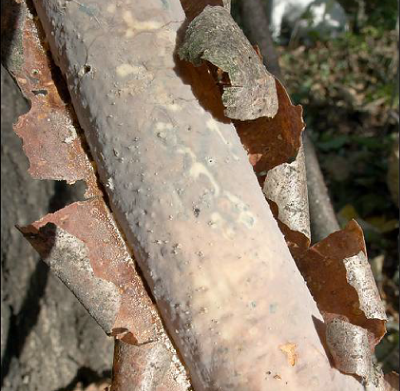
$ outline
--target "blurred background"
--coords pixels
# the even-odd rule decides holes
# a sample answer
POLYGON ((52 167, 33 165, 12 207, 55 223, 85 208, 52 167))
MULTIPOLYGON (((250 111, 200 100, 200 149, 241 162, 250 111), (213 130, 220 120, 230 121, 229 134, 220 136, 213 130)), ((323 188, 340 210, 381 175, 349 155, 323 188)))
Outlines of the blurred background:
MULTIPOLYGON (((398 316, 399 284, 398 243, 399 208, 398 194, 399 184, 399 127, 398 0, 232 0, 232 14, 252 42, 258 45, 268 69, 282 81, 294 103, 303 105, 307 137, 305 144, 309 157, 315 152, 316 160, 308 160, 307 167, 310 171, 310 201, 317 209, 311 213, 322 218, 313 220, 313 238, 321 239, 339 224, 342 228, 350 219, 356 219, 364 231, 370 262, 389 316, 388 333, 376 350, 377 360, 386 372, 399 369, 399 335, 398 316), (324 181, 330 198, 326 198, 324 181)), ((12 132, 12 124, 30 107, 2 66, 1 73, 1 189, 1 245, 2 286, 1 291, 1 342, 2 390, 42 391, 103 390, 110 376, 113 344, 63 285, 55 279, 15 228, 16 223, 25 225, 82 197, 82 189, 78 184, 71 187, 62 182, 32 180, 27 173, 28 163, 22 151, 20 139, 12 132)))

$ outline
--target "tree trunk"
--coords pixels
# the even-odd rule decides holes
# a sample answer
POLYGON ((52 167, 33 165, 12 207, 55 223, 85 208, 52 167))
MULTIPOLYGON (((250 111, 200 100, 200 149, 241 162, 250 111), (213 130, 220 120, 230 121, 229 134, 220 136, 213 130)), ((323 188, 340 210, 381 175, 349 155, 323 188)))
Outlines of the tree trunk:
POLYGON ((177 42, 187 25, 184 9, 178 0, 127 1, 123 5, 102 1, 37 1, 36 5, 55 59, 66 78, 76 112, 89 144, 115 215, 133 249, 139 265, 156 300, 164 321, 189 371, 195 390, 278 390, 363 390, 362 385, 352 377, 344 375, 331 367, 315 326, 322 318, 289 252, 286 244, 266 201, 233 125, 221 115, 221 108, 210 97, 214 84, 204 69, 180 62, 175 55, 177 42))

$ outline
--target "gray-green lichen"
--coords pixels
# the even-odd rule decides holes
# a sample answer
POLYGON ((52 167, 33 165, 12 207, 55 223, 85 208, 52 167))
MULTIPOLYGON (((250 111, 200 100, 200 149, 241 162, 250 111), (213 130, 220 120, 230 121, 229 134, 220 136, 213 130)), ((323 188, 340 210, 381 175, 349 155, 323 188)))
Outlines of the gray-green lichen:
POLYGON ((213 7, 207 6, 202 13, 193 20, 186 31, 184 42, 179 51, 181 59, 189 61, 196 65, 200 65, 203 60, 210 62, 228 74, 230 81, 230 85, 224 87, 222 98, 223 103, 226 108, 225 115, 232 119, 245 120, 250 120, 262 117, 274 117, 278 110, 278 100, 274 77, 267 71, 260 58, 226 8, 218 6, 213 7))

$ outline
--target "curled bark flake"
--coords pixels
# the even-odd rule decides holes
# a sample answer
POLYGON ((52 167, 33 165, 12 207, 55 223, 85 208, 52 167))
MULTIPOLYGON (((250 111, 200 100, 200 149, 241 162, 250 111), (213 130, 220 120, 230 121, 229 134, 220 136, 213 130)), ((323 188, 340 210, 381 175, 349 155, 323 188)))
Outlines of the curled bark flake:
POLYGON ((359 253, 351 257, 345 258, 343 262, 346 269, 346 275, 347 281, 357 292, 360 304, 360 308, 368 319, 377 319, 386 320, 385 308, 381 300, 370 265, 364 252, 360 251, 359 253))
MULTIPOLYGON (((51 269, 70 289, 107 334, 115 336, 126 344, 136 345, 131 351, 137 352, 135 362, 136 367, 133 372, 140 377, 146 377, 149 371, 157 370, 158 376, 153 379, 152 386, 163 387, 156 390, 187 390, 189 386, 187 375, 163 327, 157 311, 135 269, 133 261, 109 211, 101 199, 94 199, 75 203, 28 226, 20 229, 24 235, 49 265, 51 269), (160 355, 161 350, 169 353, 160 355)), ((126 381, 125 373, 119 381, 126 381)), ((152 390, 156 388, 143 388, 143 390, 152 390)))
POLYGON ((114 284, 95 276, 91 264, 88 253, 88 247, 80 240, 66 231, 52 223, 48 223, 37 230, 32 227, 28 228, 20 228, 26 238, 49 266, 52 271, 74 294, 91 315, 108 334, 110 332, 117 316, 118 310, 120 306, 121 295, 118 289, 114 284))
POLYGON ((82 142, 78 134, 80 130, 70 104, 64 100, 60 94, 63 89, 63 82, 56 85, 58 73, 54 66, 39 37, 41 33, 35 20, 24 2, 20 2, 19 6, 23 9, 17 21, 17 31, 21 31, 19 40, 11 42, 11 55, 17 59, 9 61, 9 71, 15 79, 25 97, 31 101, 31 108, 28 113, 20 117, 14 129, 17 134, 23 141, 23 149, 30 162, 29 172, 33 178, 40 179, 64 180, 69 183, 73 183, 79 180, 83 180, 87 183, 86 197, 98 196, 100 192, 97 186, 95 172, 82 146, 82 142), (20 47, 20 51, 14 48, 14 46, 20 47), (21 50, 24 56, 19 56, 21 50))
POLYGON ((271 119, 263 117, 252 121, 234 121, 235 126, 242 143, 248 153, 250 162, 259 179, 261 186, 263 185, 267 172, 271 169, 281 164, 289 162, 296 158, 299 149, 301 144, 301 134, 305 126, 302 116, 302 110, 301 106, 294 106, 282 84, 276 79, 276 87, 278 96, 279 106, 277 114, 271 119))
POLYGON ((361 327, 369 332, 371 350, 379 342, 385 333, 386 314, 375 283, 370 266, 366 259, 366 250, 362 230, 355 221, 351 221, 343 230, 334 233, 310 248, 303 257, 297 260, 297 264, 306 281, 309 288, 321 312, 341 315, 346 317, 351 324, 361 327))
POLYGON ((113 374, 111 391, 124 391, 132 389, 132 385, 135 385, 135 389, 143 391, 181 391, 189 388, 186 373, 173 364, 174 352, 170 343, 166 344, 161 340, 138 346, 127 344, 122 341, 116 341, 115 345, 114 354, 113 374))
POLYGON ((326 333, 326 340, 334 361, 336 368, 345 373, 358 375, 364 379, 370 379, 373 370, 372 365, 371 353, 369 344, 368 331, 361 327, 357 326, 338 318, 327 322, 326 333))
POLYGON ((223 89, 222 100, 225 107, 225 115, 230 118, 241 120, 251 120, 262 117, 274 117, 278 110, 278 100, 274 78, 266 69, 258 55, 226 9, 218 6, 214 7, 207 6, 191 23, 186 32, 184 42, 179 51, 179 55, 183 59, 191 62, 195 65, 200 65, 204 59, 228 74, 230 82, 223 89))
MULTIPOLYGON (((37 222, 21 230, 30 241, 35 237, 42 227, 49 223, 55 224, 57 228, 85 244, 89 261, 95 277, 113 283, 121 296, 121 303, 118 307, 113 325, 105 330, 108 334, 117 335, 121 332, 126 340, 128 331, 132 340, 138 343, 145 343, 156 339, 161 327, 160 321, 150 299, 147 294, 142 282, 136 272, 133 261, 109 211, 101 199, 93 199, 88 201, 75 203, 53 214, 48 215, 37 222)), ((52 254, 50 245, 57 245, 58 230, 54 231, 53 238, 50 231, 46 229, 40 237, 47 233, 46 247, 35 247, 45 259, 52 254)), ((79 277, 79 273, 75 273, 74 283, 77 287, 68 286, 74 291, 78 290, 84 292, 91 289, 79 277)), ((59 275, 63 266, 68 274, 69 260, 63 260, 64 265, 61 264, 60 256, 57 262, 59 275)), ((102 290, 93 290, 99 294, 102 290)), ((55 263, 51 259, 50 266, 55 263)), ((65 282, 66 278, 60 278, 65 282)))
POLYGON ((297 258, 303 254, 308 248, 310 243, 310 223, 308 203, 307 185, 304 158, 304 149, 301 147, 298 153, 296 160, 291 163, 284 163, 268 171, 263 188, 264 194, 271 205, 272 210, 284 235, 293 256, 297 258))

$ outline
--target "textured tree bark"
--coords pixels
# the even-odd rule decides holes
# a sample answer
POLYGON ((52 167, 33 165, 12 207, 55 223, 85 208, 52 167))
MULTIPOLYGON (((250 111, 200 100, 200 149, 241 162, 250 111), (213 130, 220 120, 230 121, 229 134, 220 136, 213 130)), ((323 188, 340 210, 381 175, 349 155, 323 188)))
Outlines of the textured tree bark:
POLYGON ((55 59, 65 76, 80 123, 83 128, 116 217, 133 249, 142 271, 154 295, 165 323, 178 348, 190 373, 195 390, 246 390, 250 391, 277 390, 363 390, 358 381, 331 368, 313 320, 322 319, 298 271, 265 199, 235 129, 227 120, 215 115, 214 108, 206 104, 213 85, 207 74, 177 60, 175 55, 177 42, 186 25, 184 10, 178 0, 127 1, 118 5, 104 0, 93 1, 37 0, 36 5, 55 59))

